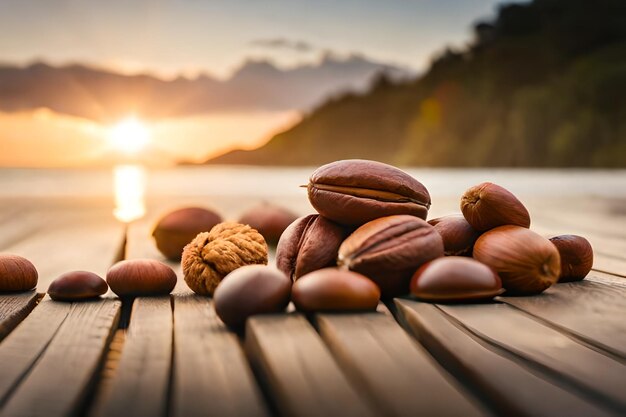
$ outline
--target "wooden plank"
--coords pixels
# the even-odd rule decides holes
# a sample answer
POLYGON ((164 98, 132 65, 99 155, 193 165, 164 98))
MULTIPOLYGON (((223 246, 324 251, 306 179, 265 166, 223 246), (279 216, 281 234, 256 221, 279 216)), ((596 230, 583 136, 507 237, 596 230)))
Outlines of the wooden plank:
POLYGON ((440 309, 463 325, 480 338, 500 347, 527 361, 534 367, 579 391, 580 395, 596 401, 600 404, 611 407, 622 413, 626 413, 626 363, 617 361, 597 351, 588 348, 560 332, 541 324, 529 316, 506 304, 483 304, 481 305, 439 305, 440 309))
POLYGON ((209 298, 190 295, 174 295, 174 364, 171 416, 187 417, 215 415, 220 416, 267 416, 268 412, 237 336, 226 328, 216 315, 209 298))
POLYGON ((307 320, 299 314, 257 316, 248 319, 245 340, 247 352, 254 366, 268 390, 279 413, 285 416, 311 417, 316 416, 362 416, 385 415, 383 410, 375 410, 376 404, 369 401, 367 394, 353 387, 340 369, 327 348, 307 320))
POLYGON ((624 239, 626 239, 626 217, 612 212, 605 207, 605 201, 600 201, 597 205, 579 208, 574 208, 571 199, 552 205, 543 206, 540 210, 533 211, 533 221, 538 224, 549 225, 554 229, 558 230, 562 233, 569 233, 594 236, 614 243, 616 247, 624 247, 624 239))
POLYGON ((626 321, 623 316, 626 309, 626 288, 622 286, 611 286, 585 280, 579 282, 555 284, 540 295, 529 297, 500 297, 499 300, 518 308, 554 326, 570 333, 574 336, 593 346, 608 352, 622 359, 626 359, 626 321))
POLYGON ((0 295, 0 342, 28 315, 37 304, 41 296, 34 291, 28 291, 28 292, 16 294, 6 294, 0 295))
POLYGON ((316 320, 320 333, 342 368, 351 379, 354 385, 363 390, 378 406, 386 416, 415 416, 418 410, 421 415, 452 416, 473 416, 486 414, 455 380, 419 345, 388 315, 379 313, 362 313, 358 314, 319 314, 316 320))
POLYGON ((611 285, 626 286, 626 278, 613 275, 614 274, 609 274, 597 271, 591 271, 589 275, 584 279, 587 281, 597 282, 602 284, 611 285))
POLYGON ((21 380, 31 369, 34 364, 48 345, 69 313, 71 304, 67 303, 57 303, 46 297, 34 310, 0 345, 0 364, 2 364, 2 372, 0 372, 0 406, 5 403, 9 396, 21 380))
POLYGON ((170 297, 145 297, 134 299, 130 325, 128 329, 117 369, 112 379, 108 381, 106 392, 98 400, 93 415, 102 417, 129 415, 135 417, 167 415, 172 352, 172 340, 173 322, 170 297))
POLYGON ((93 216, 82 219, 77 217, 75 223, 65 223, 55 224, 24 240, 6 249, 7 252, 23 256, 30 260, 36 267, 39 273, 39 282, 37 288, 38 292, 46 292, 50 282, 63 273, 72 270, 89 270, 104 277, 111 264, 117 260, 124 238, 124 226, 110 218, 93 216))
POLYGON ((50 417, 74 415, 79 412, 85 400, 92 382, 99 369, 107 346, 118 320, 121 303, 117 300, 106 299, 97 301, 72 303, 68 315, 45 351, 31 371, 17 388, 0 412, 0 416, 13 417, 27 416, 31 417, 40 416, 50 417))
POLYGON ((491 345, 450 321, 435 305, 413 301, 396 299, 401 320, 438 361, 454 375, 461 379, 500 415, 515 416, 550 416, 563 415, 587 417, 613 414, 548 381, 506 352, 491 345))
POLYGON ((32 206, 27 207, 22 204, 18 204, 19 207, 8 211, 4 206, 2 212, 2 216, 0 219, 0 250, 4 251, 8 248, 24 240, 37 234, 44 226, 44 216, 42 216, 40 210, 33 209, 32 206))

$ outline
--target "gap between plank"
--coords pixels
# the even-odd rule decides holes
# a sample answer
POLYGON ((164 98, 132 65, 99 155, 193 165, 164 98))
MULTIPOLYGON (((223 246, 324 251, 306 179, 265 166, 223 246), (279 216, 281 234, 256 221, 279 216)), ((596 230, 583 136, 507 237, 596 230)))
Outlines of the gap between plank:
MULTIPOLYGON (((598 406, 620 412, 624 411, 622 406, 613 402, 611 399, 590 391, 585 387, 572 380, 547 366, 529 359, 523 355, 510 350, 501 345, 497 341, 483 335, 478 331, 474 330, 446 312, 441 309, 438 305, 434 304, 434 307, 450 322, 476 340, 484 342, 483 346, 490 348, 491 351, 516 363, 529 372, 551 384, 574 393, 581 397, 587 398, 591 402, 595 402, 598 406)), ((570 337, 559 330, 553 329, 568 337, 578 344, 578 341, 570 337)))
MULTIPOLYGON (((548 320, 527 311, 515 305, 504 302, 508 305, 528 316, 539 323, 556 331, 568 337, 576 342, 609 358, 618 362, 626 364, 626 360, 620 355, 589 342, 587 338, 579 336, 566 328, 558 325, 548 320)), ((596 281, 589 281, 603 285, 607 285, 596 281)))
POLYGON ((56 337, 61 328, 63 324, 66 320, 71 310, 71 306, 67 313, 63 318, 50 339, 44 344, 42 348, 39 352, 36 357, 22 374, 15 382, 11 388, 9 389, 4 397, 0 398, 0 410, 4 407, 7 401, 11 398, 13 394, 17 389, 30 374, 35 367, 39 362, 41 358, 46 351, 48 347, 56 337))

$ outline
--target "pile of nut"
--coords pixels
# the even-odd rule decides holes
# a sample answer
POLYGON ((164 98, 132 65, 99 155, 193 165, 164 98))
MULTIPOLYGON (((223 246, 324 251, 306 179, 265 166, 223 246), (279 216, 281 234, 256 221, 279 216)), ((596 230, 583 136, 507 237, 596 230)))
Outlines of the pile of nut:
POLYGON ((506 291, 507 295, 525 295, 538 294, 559 280, 568 281, 584 278, 591 268, 593 257, 591 246, 583 237, 568 235, 547 239, 530 230, 530 216, 523 204, 509 191, 490 182, 469 188, 461 198, 461 214, 425 221, 431 202, 429 193, 421 183, 400 169, 374 161, 344 160, 322 166, 313 173, 307 186, 309 201, 318 213, 296 219, 281 235, 276 250, 276 268, 267 265, 267 249, 260 234, 248 225, 237 223, 221 223, 208 232, 200 233, 183 249, 182 262, 185 279, 190 288, 199 294, 213 296, 217 313, 227 325, 241 326, 250 315, 283 311, 291 299, 297 309, 304 312, 327 311, 374 310, 380 300, 410 293, 418 299, 435 302, 468 302, 474 300, 488 300, 506 291))
MULTIPOLYGON (((228 326, 239 327, 250 315, 283 311, 291 300, 297 309, 304 312, 374 310, 380 300, 410 293, 420 300, 435 302, 464 302, 489 300, 498 295, 530 295, 540 293, 556 282, 584 279, 593 264, 593 251, 588 241, 580 236, 564 235, 547 239, 530 230, 530 216, 523 204, 510 191, 491 183, 483 183, 470 188, 461 196, 461 213, 426 221, 431 199, 427 189, 417 180, 398 168, 375 161, 343 160, 321 166, 311 176, 307 187, 309 201, 318 213, 298 218, 287 210, 267 204, 253 209, 234 222, 223 222, 221 216, 205 208, 186 208, 172 212, 159 221, 153 233, 158 249, 170 260, 180 259, 186 283, 196 294, 213 296, 217 314, 228 326), (276 267, 268 266, 268 243, 276 243, 276 267)), ((49 294, 53 299, 71 301, 96 297, 111 289, 121 297, 170 293, 176 284, 176 275, 170 267, 156 260, 140 259, 120 261, 109 270, 106 281, 91 272, 75 271, 62 275, 50 285, 49 294)), ((30 290, 37 285, 37 270, 26 259, 10 255, 0 255, 0 291, 30 290)))

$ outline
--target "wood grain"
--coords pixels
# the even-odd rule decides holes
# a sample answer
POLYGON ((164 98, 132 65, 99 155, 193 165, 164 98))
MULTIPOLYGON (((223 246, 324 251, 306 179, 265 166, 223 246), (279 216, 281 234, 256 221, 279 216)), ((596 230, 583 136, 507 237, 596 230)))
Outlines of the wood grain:
POLYGON ((364 416, 383 415, 382 410, 375 411, 375 403, 368 400, 368 394, 353 387, 313 328, 304 317, 298 314, 257 316, 248 319, 246 331, 246 349, 252 362, 268 390, 279 413, 285 416, 311 417, 316 416, 364 416))
POLYGON ((546 380, 522 363, 518 362, 514 357, 474 336, 469 332, 454 324, 434 305, 413 301, 396 299, 400 318, 407 327, 440 363, 454 375, 460 378, 500 415, 515 416, 579 416, 583 417, 609 415, 613 414, 546 380))
POLYGON ((74 219, 61 219, 46 226, 36 234, 4 249, 8 252, 26 257, 34 264, 39 273, 39 280, 37 288, 38 292, 46 292, 50 282, 63 273, 73 270, 88 270, 104 277, 111 264, 116 261, 124 240, 124 226, 109 217, 90 216, 82 217, 75 212, 74 219))
POLYGON ((17 388, 0 412, 0 416, 13 417, 29 416, 58 417, 73 415, 79 412, 85 400, 92 382, 97 373, 110 338, 119 318, 120 301, 105 299, 91 302, 73 303, 66 318, 47 348, 31 371, 17 388))
POLYGON ((4 294, 0 295, 0 342, 28 315, 37 304, 41 296, 33 290, 18 294, 4 294))
POLYGON ((622 287, 626 286, 626 278, 613 275, 614 274, 609 274, 597 271, 591 271, 585 279, 586 281, 590 281, 608 285, 617 285, 622 287))
POLYGON ((210 299, 190 294, 174 296, 174 365, 171 416, 188 417, 215 415, 220 416, 267 416, 268 412, 262 397, 237 336, 226 328, 216 315, 210 299))
POLYGON ((557 380, 579 391, 580 395, 595 400, 600 404, 609 405, 617 411, 626 414, 626 363, 615 360, 581 344, 560 332, 541 324, 529 316, 506 304, 486 304, 482 305, 439 305, 441 310, 459 322, 474 334, 490 343, 508 351, 525 360, 532 366, 557 380))
POLYGON ((361 313, 357 314, 326 314, 318 315, 316 320, 320 333, 342 368, 347 373, 354 385, 363 390, 384 412, 384 416, 415 416, 418 412, 423 415, 450 416, 473 416, 486 414, 485 410, 480 408, 477 402, 419 345, 399 326, 393 318, 381 313, 361 313))
POLYGON ((173 320, 170 296, 162 297, 144 297, 135 299, 133 306, 130 325, 125 337, 123 348, 115 374, 109 381, 92 414, 101 417, 110 417, 127 415, 135 417, 163 416, 167 415, 172 353, 172 342, 173 320))
POLYGON ((0 406, 5 403, 11 393, 23 378, 31 369, 48 345, 69 313, 71 307, 71 303, 59 303, 46 298, 33 311, 0 345, 0 363, 2 367, 0 374, 0 406))
POLYGON ((626 359, 626 321, 623 316, 626 309, 626 287, 614 285, 611 286, 584 280, 579 282, 556 284, 537 296, 527 297, 499 297, 500 300, 535 316, 569 333, 591 345, 611 353, 622 359, 626 359))

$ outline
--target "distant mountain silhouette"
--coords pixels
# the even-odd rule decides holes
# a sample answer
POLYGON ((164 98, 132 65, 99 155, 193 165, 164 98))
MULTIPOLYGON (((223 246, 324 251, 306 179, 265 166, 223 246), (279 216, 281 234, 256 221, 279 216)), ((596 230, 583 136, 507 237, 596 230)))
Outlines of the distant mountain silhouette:
POLYGON ((115 120, 131 112, 136 113, 146 118, 170 117, 229 111, 268 110, 308 110, 332 95, 348 91, 365 91, 374 75, 382 71, 397 79, 405 79, 414 76, 409 70, 373 61, 355 54, 344 59, 327 53, 319 64, 301 66, 289 69, 280 69, 268 61, 248 60, 228 79, 223 81, 204 75, 195 79, 179 78, 167 81, 148 75, 125 75, 80 65, 55 67, 42 63, 35 63, 26 67, 0 66, 0 111, 15 111, 46 107, 57 112, 103 121, 115 120))
POLYGON ((536 0, 532 2, 501 6, 495 21, 475 24, 473 42, 462 50, 446 49, 434 60, 426 73, 414 81, 398 83, 381 76, 367 95, 348 94, 329 100, 289 130, 277 135, 259 149, 250 151, 237 150, 212 159, 208 163, 234 164, 315 165, 343 158, 370 158, 401 165, 438 166, 577 166, 626 167, 626 3, 622 0, 536 0))

